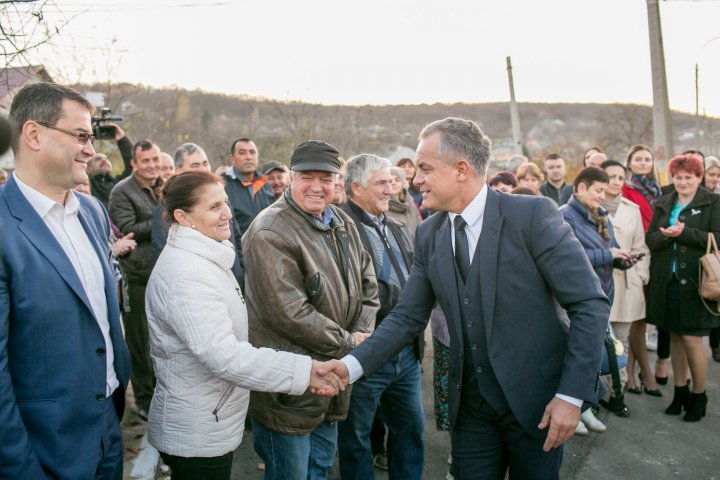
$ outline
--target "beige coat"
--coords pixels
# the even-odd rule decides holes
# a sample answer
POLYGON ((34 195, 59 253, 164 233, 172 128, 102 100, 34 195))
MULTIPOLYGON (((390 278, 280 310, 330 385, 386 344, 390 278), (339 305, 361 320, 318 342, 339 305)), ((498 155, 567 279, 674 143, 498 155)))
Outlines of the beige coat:
POLYGON ((614 269, 613 277, 615 294, 610 316, 610 322, 631 322, 645 318, 646 308, 643 286, 648 284, 650 259, 649 249, 645 243, 645 237, 639 208, 636 204, 622 197, 615 215, 610 216, 616 239, 622 250, 630 251, 634 254, 642 252, 647 255, 633 267, 627 270, 614 269))

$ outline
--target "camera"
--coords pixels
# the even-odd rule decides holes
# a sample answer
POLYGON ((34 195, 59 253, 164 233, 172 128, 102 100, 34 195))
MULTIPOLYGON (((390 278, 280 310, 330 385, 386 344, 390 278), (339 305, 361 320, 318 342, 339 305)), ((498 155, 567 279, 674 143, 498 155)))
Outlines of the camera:
POLYGON ((111 125, 105 125, 106 122, 118 122, 123 121, 122 116, 112 115, 112 110, 107 107, 102 107, 99 109, 100 115, 98 116, 93 116, 92 121, 93 134, 97 140, 114 140, 116 132, 115 127, 111 125))

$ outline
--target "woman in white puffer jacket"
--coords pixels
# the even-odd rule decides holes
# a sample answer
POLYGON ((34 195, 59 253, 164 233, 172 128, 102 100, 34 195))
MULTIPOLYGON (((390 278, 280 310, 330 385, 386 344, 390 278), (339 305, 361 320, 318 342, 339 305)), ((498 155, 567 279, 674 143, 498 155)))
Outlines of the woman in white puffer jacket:
POLYGON ((330 394, 341 385, 334 377, 329 384, 314 373, 319 363, 306 356, 253 347, 248 341, 247 313, 240 287, 231 271, 236 252, 229 241, 231 214, 221 180, 213 174, 205 172, 186 172, 168 180, 163 190, 165 204, 172 223, 167 243, 154 268, 146 290, 146 302, 151 354, 157 383, 149 412, 148 431, 149 440, 172 469, 174 480, 186 478, 230 478, 232 453, 241 443, 250 390, 300 395, 310 387, 317 393, 330 394))

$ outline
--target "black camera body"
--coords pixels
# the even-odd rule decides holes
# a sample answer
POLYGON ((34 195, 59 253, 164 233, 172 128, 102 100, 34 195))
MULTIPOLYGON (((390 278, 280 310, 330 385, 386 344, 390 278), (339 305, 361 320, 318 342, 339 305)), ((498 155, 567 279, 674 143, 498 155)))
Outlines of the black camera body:
POLYGON ((114 140, 116 133, 115 127, 111 125, 105 125, 106 122, 119 122, 124 120, 121 116, 113 115, 111 109, 107 107, 100 107, 100 116, 95 116, 91 119, 92 121, 93 134, 97 140, 114 140))

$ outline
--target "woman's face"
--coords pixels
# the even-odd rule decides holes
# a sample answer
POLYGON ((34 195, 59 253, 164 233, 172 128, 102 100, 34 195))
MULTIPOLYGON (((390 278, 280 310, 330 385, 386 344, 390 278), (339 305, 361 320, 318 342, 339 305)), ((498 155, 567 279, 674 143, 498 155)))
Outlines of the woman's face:
POLYGON ((693 199, 700 185, 702 177, 701 176, 697 176, 693 173, 685 170, 680 170, 672 179, 675 189, 680 197, 684 199, 693 199))
POLYGON ((707 188, 712 191, 716 188, 720 180, 720 167, 711 167, 705 171, 705 175, 704 177, 706 189, 707 188))
POLYGON ((392 192, 393 195, 398 195, 402 189, 403 183, 402 179, 399 177, 395 175, 391 175, 391 180, 390 185, 392 192))
POLYGON ((621 193, 622 189, 625 179, 625 170, 619 166, 616 165, 612 166, 608 166, 605 170, 609 177, 609 182, 605 191, 605 197, 609 199, 615 198, 621 193))
POLYGON ((575 194, 580 201, 582 203, 590 209, 596 209, 600 207, 601 201, 604 197, 605 191, 608 187, 608 183, 597 182, 593 182, 589 185, 581 182, 577 187, 575 194))
POLYGON ((540 183, 539 179, 531 175, 528 175, 522 179, 518 179, 518 186, 521 187, 529 188, 533 190, 538 190, 540 183))
POLYGON ((408 183, 408 185, 411 185, 414 177, 416 173, 416 168, 412 163, 407 163, 402 166, 402 167, 405 171, 405 176, 406 180, 408 183))
POLYGON ((184 212, 180 210, 176 210, 176 217, 180 215, 179 223, 188 226, 194 226, 195 229, 208 237, 218 241, 226 240, 230 238, 230 222, 232 218, 232 214, 228 202, 228 198, 222 185, 216 183, 202 188, 198 193, 199 200, 190 212, 184 212))
POLYGON ((646 150, 639 150, 631 156, 628 167, 633 174, 644 176, 649 175, 653 169, 653 158, 651 153, 646 150))

